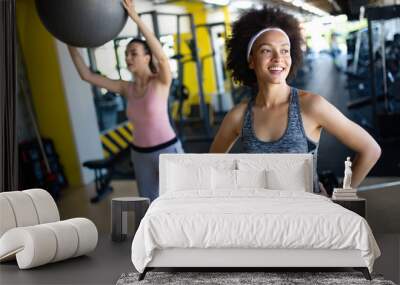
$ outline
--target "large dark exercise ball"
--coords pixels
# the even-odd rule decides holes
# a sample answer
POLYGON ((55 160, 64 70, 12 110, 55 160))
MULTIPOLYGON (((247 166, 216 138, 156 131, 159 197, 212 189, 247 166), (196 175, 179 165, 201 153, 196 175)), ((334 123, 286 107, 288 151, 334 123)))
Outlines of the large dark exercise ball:
POLYGON ((127 14, 122 4, 122 0, 36 0, 36 8, 41 21, 49 32, 58 39, 70 45, 80 47, 95 47, 100 46, 116 37, 124 27, 127 19, 127 14))

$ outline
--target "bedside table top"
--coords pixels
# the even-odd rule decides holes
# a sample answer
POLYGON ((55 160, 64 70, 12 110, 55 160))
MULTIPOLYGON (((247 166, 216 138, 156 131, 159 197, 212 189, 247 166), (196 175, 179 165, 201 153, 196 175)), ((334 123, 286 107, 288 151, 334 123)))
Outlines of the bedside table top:
POLYGON ((121 202, 135 202, 146 201, 150 201, 149 198, 141 197, 131 196, 133 197, 120 197, 112 198, 112 201, 121 202))
POLYGON ((357 197, 359 198, 354 198, 342 199, 344 198, 338 199, 337 198, 335 199, 331 198, 332 201, 366 201, 366 199, 364 198, 357 197))

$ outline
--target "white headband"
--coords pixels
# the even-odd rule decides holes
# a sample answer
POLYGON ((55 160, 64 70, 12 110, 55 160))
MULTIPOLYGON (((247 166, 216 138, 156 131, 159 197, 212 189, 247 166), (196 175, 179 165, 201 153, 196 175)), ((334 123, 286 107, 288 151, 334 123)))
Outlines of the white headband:
POLYGON ((249 63, 250 57, 250 55, 252 47, 259 36, 260 36, 264 33, 268 31, 278 31, 284 34, 289 42, 290 44, 290 40, 289 37, 286 32, 279 28, 265 28, 252 37, 250 41, 249 42, 247 50, 247 60, 249 63))

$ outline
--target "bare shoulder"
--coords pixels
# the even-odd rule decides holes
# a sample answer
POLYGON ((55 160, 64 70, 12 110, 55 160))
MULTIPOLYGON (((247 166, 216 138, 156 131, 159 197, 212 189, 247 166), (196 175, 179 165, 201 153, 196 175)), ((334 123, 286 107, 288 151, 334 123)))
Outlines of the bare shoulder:
POLYGON ((301 111, 305 118, 310 120, 325 128, 329 124, 336 124, 339 120, 346 121, 347 119, 337 108, 326 99, 319 95, 310 92, 303 91, 299 92, 301 111))
POLYGON ((304 114, 309 114, 309 115, 313 114, 318 113, 324 110, 329 102, 323 97, 317 94, 307 91, 303 90, 299 90, 298 95, 299 93, 299 99, 301 110, 304 114))
POLYGON ((224 128, 234 130, 235 134, 239 134, 243 124, 244 118, 248 103, 247 101, 242 101, 231 109, 224 118, 223 123, 224 128))
POLYGON ((229 117, 230 121, 237 122, 241 122, 245 114, 247 108, 248 102, 249 101, 242 101, 231 109, 228 113, 226 117, 229 117))

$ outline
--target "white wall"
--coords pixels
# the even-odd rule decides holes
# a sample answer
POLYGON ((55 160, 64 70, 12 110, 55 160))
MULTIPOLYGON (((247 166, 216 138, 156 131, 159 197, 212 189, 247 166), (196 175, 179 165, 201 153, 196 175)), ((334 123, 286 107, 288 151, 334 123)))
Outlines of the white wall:
MULTIPOLYGON (((165 13, 183 14, 187 13, 185 8, 178 6, 169 4, 157 5, 153 5, 151 1, 145 0, 136 1, 136 8, 139 13, 154 11, 165 13)), ((176 17, 170 16, 159 16, 158 21, 160 32, 161 35, 170 34, 174 34, 177 32, 176 21, 176 17)), ((130 19, 128 19, 127 23, 119 35, 120 36, 130 36, 138 34, 136 24, 130 19)), ((189 32, 190 27, 186 16, 181 21, 181 32, 185 33, 189 32)), ((150 15, 144 15, 142 18, 146 25, 152 30, 153 28, 150 15)))
MULTIPOLYGON (((100 133, 97 120, 91 87, 89 84, 81 80, 70 57, 69 53, 65 44, 56 39, 56 44, 66 100, 68 107, 75 144, 77 151, 81 175, 84 185, 94 180, 94 172, 82 166, 83 162, 94 159, 99 159, 103 158, 102 148, 100 138, 100 133)), ((81 54, 86 58, 85 54, 81 54)))

